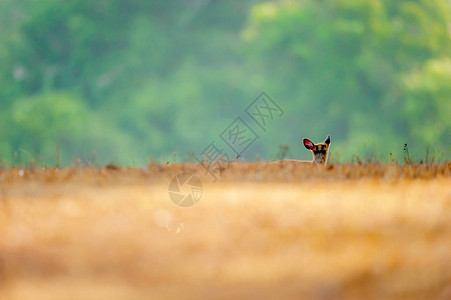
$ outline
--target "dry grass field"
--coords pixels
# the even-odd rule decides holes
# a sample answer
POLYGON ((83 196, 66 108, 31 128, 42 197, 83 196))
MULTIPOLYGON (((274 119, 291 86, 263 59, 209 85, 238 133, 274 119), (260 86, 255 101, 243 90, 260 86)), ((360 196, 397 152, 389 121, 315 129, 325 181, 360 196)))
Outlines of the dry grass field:
POLYGON ((451 299, 451 163, 411 165, 388 164, 332 165, 323 167, 254 163, 250 164, 240 163, 218 171, 216 181, 201 168, 194 165, 150 165, 144 168, 62 168, 0 169, 0 299, 87 299, 385 299, 451 299), (175 175, 187 171, 196 173, 203 185, 203 197, 192 207, 179 207, 169 199, 168 184, 175 175))

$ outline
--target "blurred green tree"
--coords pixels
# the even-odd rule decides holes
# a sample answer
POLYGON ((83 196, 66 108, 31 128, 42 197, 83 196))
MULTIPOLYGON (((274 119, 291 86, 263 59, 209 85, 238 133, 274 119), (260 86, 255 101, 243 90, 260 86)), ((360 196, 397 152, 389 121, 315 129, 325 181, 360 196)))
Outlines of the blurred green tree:
POLYGON ((85 163, 107 163, 108 159, 96 157, 96 153, 100 153, 107 158, 118 159, 127 154, 127 149, 121 142, 128 141, 125 137, 121 138, 121 132, 104 123, 102 119, 92 113, 79 97, 72 94, 54 92, 16 100, 8 113, 1 117, 0 136, 4 137, 9 143, 3 144, 1 160, 15 164, 27 164, 32 161, 36 164, 43 165, 56 164, 57 150, 61 165, 69 165, 74 163, 75 158, 80 158, 85 163))
POLYGON ((279 144, 288 144, 294 155, 308 159, 309 154, 299 146, 303 135, 320 142, 330 132, 333 142, 332 159, 347 160, 354 154, 387 159, 390 152, 402 154, 404 142, 412 146, 409 151, 421 153, 428 147, 440 149, 445 160, 450 154, 450 125, 447 118, 451 96, 449 80, 451 5, 445 0, 391 1, 387 0, 285 1, 264 1, 256 0, 231 2, 207 0, 148 1, 144 0, 100 0, 95 2, 49 0, 45 1, 1 1, 0 7, 0 159, 8 163, 24 163, 32 156, 47 163, 54 161, 55 142, 59 145, 64 164, 70 164, 77 158, 93 160, 93 152, 98 153, 96 162, 145 163, 152 157, 165 162, 176 151, 182 159, 191 151, 198 152, 218 136, 263 89, 281 105, 285 111, 284 118, 274 123, 256 144, 246 154, 246 158, 276 158, 279 144))
MULTIPOLYGON (((295 126, 301 131, 322 137, 328 130, 341 141, 340 147, 344 153, 374 156, 374 151, 388 155, 404 143, 413 141, 424 152, 424 145, 437 138, 437 134, 428 129, 422 130, 423 134, 418 136, 416 127, 422 126, 422 120, 417 119, 428 114, 427 110, 423 111, 418 101, 430 101, 427 106, 438 108, 438 100, 413 98, 410 86, 407 98, 404 80, 420 70, 432 60, 442 57, 449 57, 451 42, 449 29, 450 19, 450 6, 445 0, 421 1, 381 1, 338 0, 334 1, 274 1, 255 6, 248 26, 242 34, 249 43, 248 49, 254 59, 253 65, 266 75, 266 82, 282 98, 291 100, 284 103, 288 111, 300 117, 295 126), (407 112, 405 106, 419 106, 416 114, 407 112)), ((451 99, 446 79, 435 82, 443 87, 436 87, 444 94, 434 96, 451 99)), ((440 147, 449 145, 443 135, 434 144, 440 147)), ((442 132, 449 132, 449 125, 445 122, 441 124, 442 132)))

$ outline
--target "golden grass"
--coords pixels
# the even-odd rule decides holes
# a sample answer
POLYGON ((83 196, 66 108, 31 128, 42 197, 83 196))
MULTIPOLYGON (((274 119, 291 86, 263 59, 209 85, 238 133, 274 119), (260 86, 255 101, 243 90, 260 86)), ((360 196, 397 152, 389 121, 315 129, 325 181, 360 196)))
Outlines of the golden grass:
POLYGON ((215 171, 219 179, 215 181, 198 166, 186 164, 161 166, 153 165, 143 168, 120 168, 12 169, 0 169, 0 299, 231 299, 451 299, 451 163, 428 165, 367 164, 357 165, 332 165, 323 167, 253 163, 240 163, 215 171), (203 197, 194 207, 182 208, 172 203, 168 195, 168 184, 172 177, 184 171, 196 172, 204 185, 203 197))

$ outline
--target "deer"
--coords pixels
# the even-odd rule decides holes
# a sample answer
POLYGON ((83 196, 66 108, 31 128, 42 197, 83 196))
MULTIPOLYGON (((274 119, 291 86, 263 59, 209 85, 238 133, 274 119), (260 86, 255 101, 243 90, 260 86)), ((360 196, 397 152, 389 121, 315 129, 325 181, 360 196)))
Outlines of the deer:
POLYGON ((312 161, 299 160, 289 159, 285 159, 276 161, 273 163, 286 163, 286 162, 290 163, 303 164, 309 164, 326 165, 327 161, 330 144, 330 135, 327 136, 324 142, 315 144, 310 139, 304 138, 302 142, 305 148, 312 151, 313 157, 312 161))

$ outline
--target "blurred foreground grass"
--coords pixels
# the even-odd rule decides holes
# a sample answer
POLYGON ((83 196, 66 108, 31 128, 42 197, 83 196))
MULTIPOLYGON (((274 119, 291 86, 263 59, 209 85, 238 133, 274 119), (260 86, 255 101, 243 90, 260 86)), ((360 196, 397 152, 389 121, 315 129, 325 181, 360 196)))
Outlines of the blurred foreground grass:
POLYGON ((319 167, 257 163, 246 164, 242 163, 217 170, 218 181, 214 181, 203 169, 194 165, 153 166, 126 169, 110 166, 106 168, 26 169, 0 169, 0 299, 226 299, 235 298, 258 299, 408 299, 451 299, 451 164, 429 165, 366 164, 319 167), (182 209, 171 202, 168 195, 168 184, 172 177, 184 171, 196 172, 203 184, 203 195, 197 205, 182 209))

